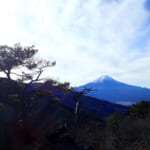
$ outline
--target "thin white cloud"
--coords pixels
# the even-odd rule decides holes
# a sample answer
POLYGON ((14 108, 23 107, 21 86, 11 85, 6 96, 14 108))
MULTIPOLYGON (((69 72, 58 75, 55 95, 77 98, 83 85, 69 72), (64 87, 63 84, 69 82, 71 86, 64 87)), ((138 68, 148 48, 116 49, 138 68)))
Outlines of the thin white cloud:
POLYGON ((81 0, 41 0, 16 0, 12 1, 8 0, 5 1, 0 1, 0 19, 4 21, 0 25, 0 36, 1 40, 0 44, 12 44, 16 42, 20 42, 24 44, 35 44, 39 50, 39 55, 47 59, 57 60, 57 66, 46 72, 47 76, 52 76, 63 81, 70 81, 73 85, 77 85, 85 83, 98 77, 102 74, 108 74, 126 82, 131 83, 138 84, 142 86, 146 85, 150 87, 150 83, 149 79, 150 73, 148 70, 150 55, 150 46, 148 42, 150 39, 149 34, 150 30, 149 21, 149 11, 144 8, 145 0, 81 0), (11 2, 11 6, 7 6, 9 2, 11 2), (148 84, 145 84, 146 80, 148 84))

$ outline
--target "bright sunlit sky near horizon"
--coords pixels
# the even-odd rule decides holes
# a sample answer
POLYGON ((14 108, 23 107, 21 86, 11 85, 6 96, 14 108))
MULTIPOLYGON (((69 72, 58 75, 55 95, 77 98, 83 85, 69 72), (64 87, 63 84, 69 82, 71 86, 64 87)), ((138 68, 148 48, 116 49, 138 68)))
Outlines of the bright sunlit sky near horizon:
POLYGON ((45 76, 53 78, 62 81, 68 81, 74 86, 81 85, 96 79, 102 75, 106 74, 118 80, 131 84, 150 88, 150 0, 0 0, 0 45, 4 45, 6 44, 11 46, 19 41, 24 46, 35 45, 38 50, 39 48, 39 56, 46 59, 52 60, 56 60, 57 65, 54 67, 49 69, 45 72, 45 76))

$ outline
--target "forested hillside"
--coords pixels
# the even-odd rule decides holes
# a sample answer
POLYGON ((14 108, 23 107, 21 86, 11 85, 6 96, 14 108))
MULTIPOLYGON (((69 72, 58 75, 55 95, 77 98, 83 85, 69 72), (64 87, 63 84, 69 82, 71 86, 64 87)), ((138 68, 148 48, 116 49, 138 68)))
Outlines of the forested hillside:
POLYGON ((52 79, 42 79, 41 76, 45 68, 54 66, 57 63, 43 60, 33 59, 33 57, 37 51, 33 46, 23 48, 19 43, 13 47, 5 46, 0 46, 0 71, 6 75, 6 78, 0 78, 0 149, 3 150, 149 150, 150 144, 150 130, 149 126, 150 122, 150 103, 146 101, 143 101, 131 107, 127 107, 101 100, 85 96, 87 93, 93 90, 89 88, 85 88, 81 91, 77 92, 71 87, 69 83, 61 83, 52 79), (23 68, 24 71, 18 72, 13 71, 17 68, 23 68), (13 80, 12 75, 19 77, 13 80))
MULTIPOLYGON (((133 149, 144 150, 148 150, 150 145, 149 141, 150 133, 149 125, 150 121, 150 106, 149 102, 142 102, 134 106, 129 110, 121 113, 115 112, 111 115, 104 118, 103 119, 92 113, 90 113, 81 108, 78 113, 78 117, 76 120, 74 117, 74 108, 67 105, 60 99, 52 96, 48 99, 42 98, 36 100, 36 105, 33 101, 34 106, 28 113, 28 135, 24 133, 23 123, 21 117, 19 120, 19 116, 22 113, 16 108, 19 108, 18 102, 13 98, 16 102, 11 102, 12 99, 2 99, 5 94, 9 95, 10 93, 14 96, 21 90, 16 81, 9 81, 3 78, 0 81, 2 86, 0 88, 2 92, 0 92, 0 119, 1 131, 0 138, 0 149, 14 149, 33 150, 36 148, 49 150, 47 149, 59 150, 57 149, 68 150, 72 149, 76 150, 80 149, 83 150, 87 149, 92 150, 128 150, 133 149), (25 138, 27 135, 28 139, 26 142, 25 138)), ((31 95, 30 91, 27 92, 31 95)), ((33 93, 36 91, 32 91, 33 93)))

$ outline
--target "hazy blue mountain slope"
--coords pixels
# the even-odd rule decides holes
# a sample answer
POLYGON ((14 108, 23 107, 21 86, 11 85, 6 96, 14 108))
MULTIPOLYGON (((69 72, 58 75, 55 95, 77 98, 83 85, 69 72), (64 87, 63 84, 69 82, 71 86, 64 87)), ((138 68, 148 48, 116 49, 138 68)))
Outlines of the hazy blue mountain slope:
MULTIPOLYGON (((122 112, 127 110, 130 108, 121 105, 115 104, 112 103, 107 101, 101 100, 91 97, 87 96, 83 96, 80 100, 81 101, 81 105, 80 110, 84 111, 92 115, 95 115, 99 117, 102 117, 111 115, 113 112, 118 111, 122 112)), ((52 92, 52 96, 48 97, 50 98, 43 99, 37 99, 38 102, 40 100, 40 105, 34 107, 38 107, 38 111, 39 110, 46 106, 45 104, 47 100, 50 100, 54 98, 52 97, 56 97, 60 98, 60 102, 62 102, 63 106, 68 106, 65 108, 69 108, 73 110, 74 110, 75 106, 75 102, 73 99, 73 95, 71 94, 65 94, 63 90, 57 87, 50 85, 49 85, 45 87, 44 88, 39 85, 42 83, 37 83, 30 86, 30 92, 34 92, 36 90, 40 91, 44 90, 48 90, 52 92)), ((15 94, 15 93, 20 91, 20 89, 18 86, 17 82, 13 81, 10 81, 4 78, 0 78, 0 102, 5 100, 6 102, 5 96, 11 94, 15 94)), ((6 116, 10 115, 12 111, 13 110, 10 110, 10 114, 6 114, 6 116)))
POLYGON ((94 81, 84 85, 77 88, 77 91, 79 91, 86 87, 90 88, 94 88, 92 89, 96 90, 91 92, 87 95, 100 99, 104 99, 108 100, 112 102, 128 105, 128 104, 132 104, 138 102, 142 100, 150 100, 150 89, 144 88, 139 87, 130 85, 117 81, 112 78, 108 76, 103 76, 98 79, 94 81))
MULTIPOLYGON (((83 110, 87 111, 88 113, 93 114, 100 117, 105 117, 110 115, 116 111, 120 112, 124 112, 128 110, 129 110, 130 107, 127 107, 122 105, 109 102, 101 99, 97 99, 89 96, 83 96, 80 100, 81 104, 80 109, 83 110)), ((75 102, 73 100, 72 95, 66 95, 62 100, 62 102, 66 104, 66 105, 71 107, 74 108, 75 108, 75 102)))
MULTIPOLYGON (((112 103, 104 100, 95 98, 93 97, 88 96, 84 96, 80 98, 81 106, 81 110, 83 110, 91 114, 101 117, 108 116, 112 114, 112 113, 116 111, 123 112, 129 109, 129 107, 124 106, 117 104, 112 103)), ((56 97, 60 98, 61 102, 66 105, 69 106, 69 107, 74 109, 75 107, 75 101, 73 99, 73 95, 71 94, 64 94, 64 91, 53 86, 50 86, 48 87, 50 91, 52 91, 54 97, 56 97)))

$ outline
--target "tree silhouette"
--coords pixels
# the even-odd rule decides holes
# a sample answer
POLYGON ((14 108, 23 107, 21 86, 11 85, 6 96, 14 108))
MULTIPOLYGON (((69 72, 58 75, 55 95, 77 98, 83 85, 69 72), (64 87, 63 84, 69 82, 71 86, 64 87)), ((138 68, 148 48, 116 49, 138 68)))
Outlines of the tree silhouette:
POLYGON ((75 91, 75 88, 71 88, 70 92, 73 97, 73 99, 75 102, 76 103, 74 113, 75 119, 76 121, 78 117, 78 113, 81 102, 80 103, 80 98, 90 92, 93 91, 92 88, 85 88, 81 91, 78 91, 80 92, 75 91))
POLYGON ((146 118, 150 111, 149 109, 150 105, 150 103, 147 101, 142 101, 138 103, 133 105, 133 106, 130 111, 131 116, 135 116, 134 117, 143 119, 146 118))
POLYGON ((52 93, 49 91, 41 91, 37 89, 39 89, 39 85, 44 87, 46 84, 45 82, 40 84, 34 84, 37 82, 43 80, 41 77, 42 74, 46 68, 54 66, 56 63, 55 61, 53 62, 48 61, 36 58, 35 59, 35 54, 37 54, 38 50, 33 47, 35 46, 31 46, 23 47, 18 43, 13 46, 13 47, 5 45, 4 46, 0 46, 0 72, 2 72, 6 74, 8 81, 6 80, 4 86, 6 86, 6 91, 2 92, 1 96, 3 100, 0 100, 13 108, 15 113, 13 121, 14 130, 16 129, 18 122, 21 123, 23 131, 24 141, 25 142, 29 141, 30 140, 29 135, 29 124, 28 117, 29 119, 29 114, 31 115, 32 110, 37 102, 37 100, 42 98, 45 97, 50 97, 52 93), (17 81, 14 81, 11 77, 12 74, 16 76, 17 76, 17 81), (16 73, 14 69, 19 69, 20 71, 16 73))
POLYGON ((13 47, 5 45, 1 45, 0 48, 0 72, 2 72, 6 75, 9 80, 11 79, 11 74, 12 74, 16 75, 21 78, 22 81, 28 80, 31 82, 37 81, 44 70, 44 68, 52 66, 54 66, 56 62, 52 62, 43 60, 35 59, 34 57, 36 53, 37 55, 38 50, 33 47, 35 46, 30 46, 22 47, 20 43, 18 43, 13 46, 13 47), (30 73, 26 73, 23 71, 19 74, 12 72, 13 69, 17 69, 22 67, 24 70, 33 71, 30 73))

